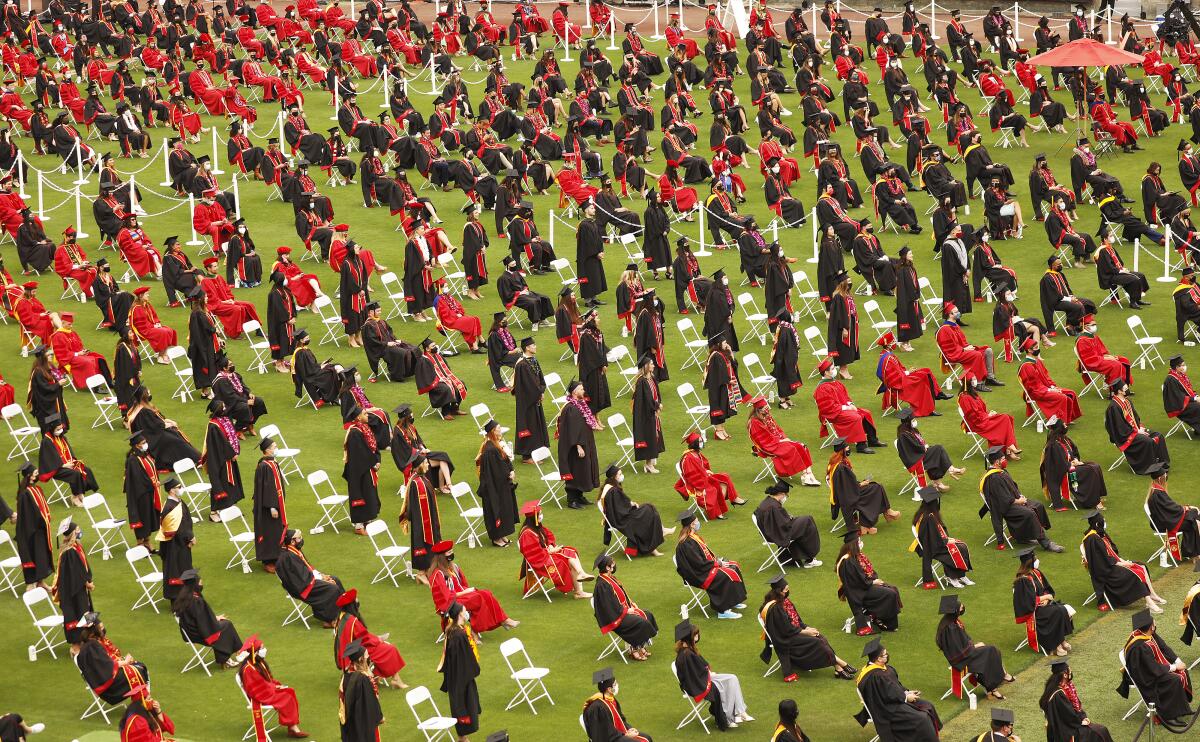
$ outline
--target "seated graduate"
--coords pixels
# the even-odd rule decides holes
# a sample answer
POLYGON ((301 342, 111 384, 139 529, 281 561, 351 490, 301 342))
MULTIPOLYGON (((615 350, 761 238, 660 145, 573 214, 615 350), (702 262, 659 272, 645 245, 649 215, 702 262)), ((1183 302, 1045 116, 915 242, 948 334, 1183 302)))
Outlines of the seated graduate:
POLYGON ((71 489, 72 505, 81 506, 84 494, 98 491, 100 488, 93 469, 77 457, 66 435, 66 425, 60 414, 54 413, 42 419, 43 434, 39 449, 39 481, 46 482, 52 479, 65 483, 71 489))
POLYGON ((710 712, 716 721, 719 730, 723 731, 754 720, 748 713, 738 677, 731 673, 714 673, 710 664, 697 650, 701 630, 686 619, 675 626, 675 648, 676 656, 673 664, 681 691, 696 703, 708 700, 710 712))
POLYGON ((734 612, 745 608, 746 591, 739 564, 716 556, 699 534, 701 524, 694 511, 687 510, 678 514, 677 519, 681 525, 674 558, 676 571, 688 585, 706 590, 711 607, 720 619, 739 619, 741 614, 734 612))
POLYGON ((1105 428, 1111 441, 1121 452, 1135 474, 1144 474, 1152 464, 1158 463, 1169 466, 1170 460, 1165 435, 1144 426, 1129 396, 1129 384, 1122 379, 1118 379, 1109 385, 1110 402, 1105 414, 1105 428))
POLYGON ((1169 359, 1171 369, 1162 383, 1163 405, 1168 418, 1180 420, 1189 426, 1193 434, 1200 433, 1200 395, 1197 395, 1187 374, 1187 365, 1182 355, 1176 354, 1169 359))
POLYGON ((765 496, 754 512, 756 523, 764 538, 776 547, 787 552, 783 559, 785 564, 790 563, 807 568, 821 567, 823 563, 816 558, 820 550, 820 531, 811 515, 791 516, 784 507, 791 485, 781 480, 764 489, 765 496))
POLYGON ((935 400, 946 400, 952 398, 942 390, 932 372, 929 368, 907 368, 894 351, 898 344, 895 336, 891 331, 886 331, 875 343, 881 349, 876 374, 881 383, 877 393, 890 394, 911 406, 915 416, 920 417, 941 415, 935 411, 935 400))
POLYGON ((1015 722, 1015 716, 1013 710, 995 707, 991 709, 988 731, 975 738, 976 742, 1008 742, 1021 739, 1014 734, 1015 722))
MULTIPOLYGON (((1196 634, 1200 629, 1200 602, 1196 601, 1200 593, 1200 578, 1189 589, 1185 597, 1180 620, 1185 628, 1181 641, 1190 646, 1196 634)), ((1200 573, 1200 562, 1197 562, 1194 571, 1200 573)))
POLYGON ((283 534, 282 547, 275 564, 275 572, 284 588, 294 599, 302 601, 311 608, 313 617, 323 623, 326 628, 332 628, 338 615, 337 600, 344 591, 341 581, 335 576, 325 574, 315 569, 308 561, 302 550, 304 539, 302 533, 294 529, 289 529, 283 534))
POLYGON ((703 432, 692 430, 683 438, 687 448, 676 466, 681 473, 674 485, 675 490, 686 500, 691 500, 704 509, 707 519, 724 519, 729 508, 728 503, 743 505, 746 501, 738 495, 732 479, 728 474, 713 472, 708 458, 701 453, 705 443, 703 432))
POLYGON ((1166 548, 1177 562, 1200 556, 1200 507, 1179 504, 1168 493, 1167 481, 1169 468, 1161 464, 1154 464, 1145 472, 1152 479, 1145 503, 1149 514, 1149 518, 1156 532, 1166 534, 1166 548))
POLYGON ((417 360, 415 368, 415 378, 418 394, 423 395, 428 394, 430 406, 439 410, 444 420, 453 420, 467 394, 467 387, 450 368, 437 346, 431 338, 427 337, 420 343, 422 354, 417 360))
POLYGON ((242 687, 250 703, 253 716, 258 721, 265 706, 274 709, 278 718, 278 725, 285 727, 288 738, 305 738, 309 735, 299 728, 299 706, 295 690, 279 682, 266 661, 267 649, 255 633, 247 638, 238 656, 240 664, 238 672, 242 687))
POLYGON ((773 416, 766 398, 760 395, 751 400, 753 407, 747 423, 747 429, 756 455, 770 459, 777 477, 788 478, 800 475, 802 484, 806 486, 821 486, 811 470, 812 459, 809 449, 804 443, 791 440, 773 416))
POLYGON ((1107 492, 1103 469, 1095 462, 1081 460, 1078 447, 1068 435, 1066 425, 1056 417, 1051 417, 1047 422, 1047 442, 1043 451, 1039 469, 1043 492, 1047 495, 1053 509, 1064 513, 1068 508, 1067 502, 1071 500, 1077 508, 1088 509, 1101 507, 1107 492))
POLYGON ((378 302, 369 302, 366 306, 367 318, 363 325, 362 332, 364 350, 373 375, 378 375, 381 361, 385 363, 389 380, 396 382, 403 382, 413 375, 421 352, 417 346, 396 337, 389 323, 384 319, 378 302))
POLYGON ((811 740, 798 725, 799 709, 794 699, 784 699, 779 702, 778 709, 779 720, 773 732, 772 742, 811 742, 811 740))
POLYGON ((601 487, 599 503, 606 520, 604 524, 604 540, 606 547, 610 541, 609 527, 615 529, 625 537, 627 544, 625 551, 627 556, 645 555, 662 556, 658 548, 664 541, 666 535, 674 534, 675 528, 665 529, 657 508, 651 503, 637 503, 630 500, 623 489, 624 474, 616 464, 611 464, 605 471, 605 480, 601 487))
POLYGON ((1092 721, 1084 710, 1078 690, 1073 681, 1073 674, 1066 659, 1056 659, 1051 662, 1050 671, 1039 704, 1045 715, 1048 742, 1112 742, 1112 737, 1107 728, 1092 721))
POLYGON ((970 674, 986 691, 989 698, 1003 700, 1004 696, 999 690, 1000 684, 1013 682, 1015 678, 1006 672, 999 649, 995 646, 973 641, 967 632, 962 620, 967 608, 956 595, 942 595, 939 607, 941 618, 936 630, 935 639, 938 647, 957 674, 970 674))
POLYGON ((900 682, 897 671, 889 665, 890 656, 877 637, 867 644, 862 653, 869 661, 859 672, 855 681, 865 708, 855 717, 861 726, 866 726, 869 717, 881 737, 909 742, 938 742, 941 721, 933 704, 921 698, 921 692, 908 689, 900 682))
POLYGON ((1146 565, 1121 558, 1118 549, 1106 530, 1106 520, 1099 510, 1090 510, 1081 514, 1087 518, 1089 528, 1083 537, 1082 548, 1084 566, 1088 570, 1097 600, 1097 606, 1100 611, 1107 611, 1134 603, 1140 599, 1144 600, 1146 609, 1160 615, 1163 611, 1160 605, 1168 602, 1155 592, 1146 565))
POLYGON ((904 468, 914 476, 921 487, 932 486, 940 492, 946 492, 951 488, 942 481, 947 474, 957 480, 966 472, 965 468, 954 466, 949 455, 941 444, 928 444, 917 430, 918 422, 911 407, 904 407, 897 414, 898 423, 896 449, 904 468))
POLYGON ((910 550, 914 549, 922 559, 922 588, 932 590, 940 587, 933 574, 933 560, 941 563, 946 580, 952 587, 959 588, 976 584, 966 575, 973 569, 969 549, 966 543, 949 535, 941 513, 941 494, 936 488, 928 486, 918 489, 917 494, 922 501, 913 519, 915 539, 910 550))
POLYGON ((85 681, 97 697, 112 705, 120 704, 132 688, 150 681, 147 667, 129 654, 124 654, 107 636, 107 630, 98 612, 91 611, 85 614, 77 624, 82 639, 75 657, 75 661, 85 681))
POLYGON ((898 588, 883 581, 876 572, 872 563, 863 551, 863 543, 857 529, 852 528, 843 535, 844 544, 838 555, 835 568, 838 578, 838 598, 848 604, 859 636, 866 636, 885 631, 896 631, 899 627, 899 617, 902 605, 898 588))
POLYGON ((1130 684, 1135 685, 1142 698, 1155 706, 1157 720, 1161 720, 1167 728, 1181 728, 1181 724, 1172 724, 1173 721, 1185 722, 1192 711, 1189 704, 1193 697, 1191 680, 1185 663, 1156 632, 1156 624, 1150 612, 1144 609, 1132 617, 1133 631, 1124 645, 1125 668, 1122 674, 1122 682, 1117 692, 1128 699, 1130 684))
POLYGON ((239 431, 253 431, 253 424, 268 411, 264 400, 250 390, 241 374, 237 373, 233 362, 223 355, 218 357, 217 364, 219 371, 213 382, 213 399, 223 402, 230 418, 234 420, 239 431))
POLYGON ((1073 620, 1075 609, 1057 600, 1053 586, 1042 572, 1032 546, 1016 548, 1013 554, 1021 561, 1013 584, 1013 604, 1016 623, 1025 623, 1028 646, 1035 651, 1043 650, 1061 657, 1066 656, 1072 647, 1064 639, 1074 631, 1073 620))
POLYGON ((181 630, 190 642, 212 648, 217 663, 232 668, 238 666, 234 654, 242 647, 242 642, 232 622, 224 616, 215 614, 202 595, 203 583, 197 570, 189 568, 180 575, 182 586, 172 604, 172 611, 178 620, 181 630))
POLYGON ((645 661, 650 655, 648 644, 659 632, 654 614, 641 608, 631 600, 626 589, 615 577, 616 563, 612 556, 602 553, 594 561, 597 578, 592 600, 593 612, 602 635, 614 632, 628 645, 628 656, 635 661, 645 661))
POLYGON ((305 329, 301 328, 295 332, 294 339, 296 345, 291 364, 291 374, 294 385, 295 396, 300 399, 306 391, 318 410, 326 404, 332 404, 338 402, 338 393, 340 385, 339 374, 341 367, 331 362, 320 362, 310 347, 311 337, 305 329))
POLYGON ((587 574, 582 567, 575 547, 557 544, 553 532, 542 524, 542 509, 538 501, 528 501, 522 505, 521 512, 525 519, 518 537, 519 548, 524 558, 519 575, 525 581, 525 591, 531 589, 536 578, 549 579, 555 588, 564 593, 573 592, 575 599, 588 599, 592 595, 583 590, 582 583, 595 579, 592 575, 587 574))
POLYGON ((962 390, 958 396, 958 406, 963 418, 963 425, 966 430, 984 438, 990 446, 1002 446, 1011 460, 1020 460, 1021 451, 1016 444, 1014 419, 1011 414, 990 410, 986 402, 980 396, 977 388, 980 383, 974 376, 967 374, 962 381, 962 390))
POLYGON ((836 437, 832 443, 833 452, 827 470, 830 489, 831 517, 836 518, 839 510, 847 527, 865 535, 877 532, 876 524, 881 516, 890 522, 900 517, 900 512, 891 508, 886 491, 882 485, 868 478, 859 480, 851 462, 849 442, 845 438, 836 437))
POLYGON ((1007 525, 1013 541, 1021 544, 1036 543, 1046 550, 1060 554, 1064 548, 1047 538, 1046 531, 1051 526, 1044 504, 1028 500, 1020 491, 1019 487, 1007 471, 1007 457, 1003 448, 997 446, 990 449, 984 454, 989 466, 980 483, 980 491, 984 499, 984 505, 979 512, 980 519, 990 511, 998 549, 1003 549, 1006 541, 1002 526, 1007 525))
POLYGON ((502 626, 509 629, 517 627, 520 623, 509 618, 491 590, 471 586, 461 568, 454 560, 454 541, 440 541, 431 546, 430 565, 426 572, 436 612, 444 616, 448 614, 450 606, 456 602, 464 606, 469 612, 472 631, 476 634, 482 634, 502 626))
POLYGON ((798 671, 808 671, 835 666, 834 676, 839 679, 852 680, 857 670, 837 656, 826 637, 803 621, 790 597, 790 588, 784 574, 779 574, 769 581, 770 590, 766 593, 759 611, 759 616, 765 628, 764 647, 760 656, 764 663, 769 663, 772 652, 778 657, 784 682, 793 682, 798 679, 798 671))
POLYGON ((337 604, 339 611, 335 627, 334 658, 335 666, 344 672, 351 671, 352 660, 347 656, 350 645, 359 645, 367 654, 367 660, 372 669, 372 675, 394 688, 403 689, 408 687, 398 675, 399 671, 404 668, 406 663, 394 645, 387 641, 389 634, 376 635, 369 630, 362 615, 356 589, 351 588, 338 597, 337 604))
MULTIPOLYGON (((163 711, 158 701, 151 698, 148 684, 138 684, 125 695, 130 701, 118 725, 125 740, 145 740, 152 742, 171 738, 163 735, 173 735, 175 731, 174 723, 163 711)), ((36 724, 29 728, 32 733, 44 730, 44 725, 36 724)))
POLYGON ((617 739, 623 742, 652 742, 652 738, 630 724, 624 715, 616 698, 619 688, 611 667, 607 667, 593 673, 592 680, 599 691, 586 699, 582 716, 584 727, 590 742, 612 742, 617 739))

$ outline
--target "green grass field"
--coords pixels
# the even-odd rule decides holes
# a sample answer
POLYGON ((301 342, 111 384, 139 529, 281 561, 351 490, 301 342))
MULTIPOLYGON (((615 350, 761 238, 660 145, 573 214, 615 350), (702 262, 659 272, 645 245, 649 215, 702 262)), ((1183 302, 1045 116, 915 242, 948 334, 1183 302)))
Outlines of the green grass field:
MULTIPOLYGON (((604 644, 587 604, 557 594, 552 602, 520 599, 516 546, 503 550, 458 548, 458 559, 473 584, 492 589, 521 627, 488 635, 481 649, 482 738, 505 727, 516 740, 580 739, 577 717, 604 644), (556 704, 502 711, 514 692, 497 647, 508 635, 522 638, 534 662, 552 669, 547 683, 556 704)), ((850 718, 859 706, 852 685, 822 670, 786 686, 777 675, 763 679, 758 626, 753 616, 770 574, 754 572, 766 554, 744 508, 703 530, 714 551, 742 563, 751 596, 745 618, 734 623, 700 619, 703 652, 717 670, 738 673, 756 722, 728 733, 736 739, 766 739, 773 729, 775 704, 783 697, 797 698, 805 731, 815 740, 865 740, 873 736, 850 718)), ((276 675, 299 692, 303 726, 322 742, 337 738, 337 674, 328 632, 280 625, 290 608, 274 575, 222 570, 232 551, 220 527, 198 523, 195 556, 214 609, 233 618, 242 636, 257 632, 265 640, 276 675)), ((94 558, 95 601, 117 645, 149 665, 154 691, 184 739, 238 740, 250 721, 230 672, 178 674, 188 654, 169 615, 129 609, 137 590, 120 553, 109 562, 94 558)), ((1037 667, 1010 698, 1024 710, 1018 730, 1027 741, 1040 737, 1041 718, 1031 716, 1046 664, 1031 652, 1011 653, 1025 631, 1012 620, 1010 586, 1016 563, 1008 553, 983 547, 991 526, 977 518, 979 458, 943 500, 948 527, 972 546, 977 586, 963 592, 972 637, 1001 646, 1011 672, 1037 667)), ((374 632, 389 632, 409 665, 401 675, 410 685, 429 685, 443 713, 448 709, 436 670, 438 622, 425 586, 369 584, 378 565, 365 538, 328 532, 306 539, 309 561, 359 590, 365 617, 374 632)), ((624 709, 633 724, 660 740, 696 738, 696 729, 673 730, 686 709, 669 669, 671 632, 685 595, 667 557, 620 561, 619 576, 636 602, 655 613, 663 633, 649 662, 616 667, 624 709)), ((29 663, 25 651, 34 636, 21 602, 6 596, 0 606, 9 639, 0 648, 0 660, 12 669, 0 679, 4 708, 47 723, 49 740, 106 739, 97 720, 78 721, 90 698, 66 652, 29 663)), ((948 684, 948 671, 932 639, 939 594, 914 589, 920 560, 908 551, 913 503, 897 498, 905 517, 867 540, 867 551, 883 578, 901 587, 905 605, 899 632, 883 638, 904 681, 935 700, 948 684)), ((823 568, 792 573, 793 597, 804 619, 827 634, 838 653, 857 666, 863 641, 839 632, 849 610, 836 599, 833 565, 841 534, 830 534, 826 490, 796 488, 787 506, 792 513, 812 513, 824 531, 823 568)), ((1030 134, 1031 149, 991 150, 994 159, 1011 165, 1028 222, 1024 240, 995 243, 1003 259, 1021 273, 1020 308, 1038 316, 1037 283, 1049 251, 1042 226, 1034 222, 1024 183, 1035 153, 1046 152, 1061 182, 1068 182, 1072 135, 1030 134)), ((272 373, 245 379, 271 409, 263 423, 280 424, 291 446, 303 448, 303 471, 327 470, 340 490, 342 427, 336 411, 296 408, 289 377, 272 373)), ((1128 705, 1112 692, 1118 681, 1114 654, 1128 633, 1128 611, 1121 611, 1082 641, 1077 637, 1076 677, 1091 718, 1110 725, 1118 739, 1130 739, 1136 726, 1118 722, 1128 705)), ((683 359, 669 283, 656 284, 668 305, 667 356, 673 376, 665 388, 667 448, 658 477, 627 472, 626 487, 633 499, 656 504, 667 522, 681 508, 671 473, 686 427, 674 389, 681 382, 701 383, 695 370, 679 371, 683 359)), ((75 449, 95 470, 114 511, 123 512, 122 467, 126 444, 122 430, 88 430, 94 412, 88 395, 68 392, 75 449)), ((1063 555, 1042 555, 1042 565, 1063 599, 1079 609, 1075 625, 1080 632, 1101 615, 1082 601, 1092 591, 1076 550, 1085 525, 1074 513, 1052 514, 1052 537, 1067 547, 1063 555)), ((1122 467, 1108 475, 1110 531, 1128 558, 1143 559, 1157 546, 1141 510, 1147 483, 1122 467)), ((354 237, 394 271, 402 267, 403 241, 384 210, 362 211, 358 186, 327 191, 354 237)), ((267 266, 278 244, 298 248, 290 205, 268 202, 262 183, 242 183, 242 210, 267 266)), ((730 472, 752 506, 761 498, 760 463, 749 455, 744 408, 729 427, 734 439, 705 449, 716 467, 730 472)), ((160 195, 161 161, 137 178, 145 196, 145 228, 158 245, 169 234, 189 235, 187 209, 160 195)), ((1159 139, 1142 139, 1147 151, 1102 160, 1133 195, 1149 161, 1164 162, 1167 183, 1179 188, 1174 161, 1178 127, 1159 139)), ((428 445, 451 452, 461 477, 474 484, 472 462, 480 440, 469 416, 451 422, 419 421, 428 445)), ((563 543, 576 546, 588 563, 601 547, 601 524, 594 509, 576 512, 549 508, 545 521, 563 543)), ((176 381, 168 367, 146 365, 143 373, 163 411, 198 442, 206 419, 202 401, 183 405, 169 397, 176 381)), ((450 362, 470 388, 467 405, 486 401, 504 425, 512 425, 512 402, 492 391, 482 357, 465 355, 450 362)), ((1085 457, 1107 465, 1115 455, 1102 427, 1104 402, 1090 395, 1072 432, 1085 457)), ((1141 313, 1165 358, 1176 352, 1170 283, 1153 283, 1152 308, 1141 313)), ((808 381, 793 410, 775 412, 787 432, 812 446, 819 471, 824 468, 808 381)), ((1135 371, 1136 405, 1148 426, 1167 430, 1158 390, 1164 368, 1135 371)), ((943 402, 941 418, 921 420, 924 435, 959 458, 967 449, 952 402, 943 402)), ((872 457, 857 456, 857 469, 896 493, 908 478, 889 445, 872 457)), ((1037 470, 1042 437, 1030 426, 1017 434, 1027 456, 1010 469, 1029 497, 1040 497, 1037 470)), ((402 693, 384 690, 385 740, 419 739, 402 693)), ((914 237, 880 234, 890 255, 911 245, 920 272, 941 284, 928 233, 914 237)), ((1179 435, 1172 440, 1175 497, 1188 502, 1197 479, 1188 464, 1196 445, 1179 435)), ((291 478, 287 511, 294 525, 308 529, 320 514, 306 482, 291 478)), ((873 352, 865 351, 848 387, 858 404, 878 410, 873 352)), ((1115 352, 1131 352, 1124 310, 1104 306, 1099 315, 1101 335, 1115 352)), ((0 327, 9 356, 1 369, 23 398, 30 361, 17 356, 17 327, 0 327)), ((1043 357, 1061 385, 1079 388, 1070 339, 1064 338, 1043 357)), ((413 384, 366 384, 373 401, 385 410, 407 401, 424 410, 413 384)), ((1008 385, 987 397, 991 407, 1023 418, 1014 366, 1001 366, 997 373, 1008 385)), ((381 472, 382 516, 395 528, 401 478, 386 456, 381 472)), ((111 355, 115 336, 94 330, 96 309, 74 305, 86 345, 111 355)), ((808 226, 779 234, 780 243, 811 273, 811 230, 808 226)), ((432 195, 456 245, 461 238, 460 192, 432 195)), ((1171 601, 1161 625, 1168 640, 1177 645, 1176 619, 1187 567, 1163 591, 1171 601)), ((743 211, 770 222, 757 168, 741 171, 750 189, 743 211)), ((550 331, 539 332, 543 368, 571 377, 550 331)), ((925 338, 903 360, 907 365, 936 367, 933 317, 925 338)), ((978 344, 989 342, 991 305, 975 305, 967 335, 978 344)), ((84 189, 84 245, 94 260, 102 256, 87 207, 96 190, 95 177, 84 189)), ((314 129, 325 127, 330 111, 326 93, 309 92, 306 113, 314 129)), ((1075 292, 1099 300, 1094 268, 1068 271, 1075 292)), ((519 500, 537 498, 543 491, 530 466, 518 466, 519 500)), ((152 293, 162 319, 186 335, 186 309, 166 309, 162 290, 152 293)), ((622 342, 610 292, 601 314, 610 347, 622 342)), ((737 277, 737 254, 719 252, 701 261, 706 274, 722 267, 737 277)), ((51 309, 65 309, 56 275, 42 276, 42 298, 51 309)), ((55 235, 74 219, 71 201, 48 213, 47 233, 55 235)), ((364 355, 343 345, 317 350, 345 365, 365 363, 364 355)), ((498 304, 493 283, 469 310, 488 320, 498 304)), ((457 536, 462 523, 448 498, 441 502, 445 536, 457 536)), ((396 321, 397 335, 418 343, 433 327, 396 321)), ((807 172, 791 190, 811 208, 815 176, 807 172)), ((555 232, 558 255, 574 260, 573 236, 560 226, 555 232)), ((610 432, 598 432, 602 468, 618 454, 610 432)), ((243 339, 229 342, 229 352, 244 372, 252 359, 243 339)), ((557 196, 534 198, 543 235, 557 196)), ((427 82, 412 85, 412 98, 421 111, 431 111, 427 82)), ((495 277, 508 247, 493 236, 489 267, 495 277)), ((240 462, 248 485, 258 451, 247 441, 240 462)), ((625 263, 613 246, 607 273, 612 286, 625 263)), ((527 80, 530 63, 507 63, 510 80, 527 80)), ((1094 231, 1100 216, 1085 203, 1080 227, 1094 231)), ((255 300, 265 321, 265 287, 238 292, 255 300)), ((554 295, 557 279, 532 277, 533 288, 554 295)), ((275 109, 260 103, 260 132, 273 125, 275 109)), ((944 720, 966 705, 951 699, 937 704, 944 720)), ((482 96, 482 72, 466 72, 473 96, 482 96)), ((359 96, 366 113, 379 111, 380 94, 359 96)), ((337 281, 325 266, 315 268, 331 296, 337 281)), ((746 337, 742 350, 767 357, 770 349, 746 337)), ((846 152, 853 152, 852 134, 846 126, 835 134, 846 152)), ((48 172, 58 164, 50 157, 31 157, 33 166, 48 172)), ((1142 271, 1161 275, 1162 265, 1142 255, 1142 271)), ((890 445, 893 421, 882 419, 879 436, 890 445)), ((319 323, 304 313, 297 324, 317 334, 319 323)), ((629 411, 630 399, 621 396, 607 413, 629 411)), ((737 94, 748 102, 749 82, 738 77, 737 94)), ((982 205, 975 201, 968 223, 982 222, 982 205)), ((679 222, 675 228, 695 238, 698 225, 679 222)), ((11 245, 3 248, 11 271, 19 265, 11 245)), ((921 214, 930 200, 920 192, 912 200, 921 214)), ((48 178, 65 189, 72 179, 51 172, 48 178)), ((977 107, 977 93, 960 87, 960 96, 977 107)), ((921 76, 914 60, 904 60, 913 81, 921 76)), ((962 726, 956 736, 977 735, 983 728, 962 726)), ((800 111, 798 96, 788 94, 784 106, 800 111)), ((208 135, 193 153, 211 154, 208 135)), ((120 161, 127 173, 146 162, 120 161)), ((852 175, 866 188, 860 167, 852 164, 852 175)), ((706 143, 708 115, 698 120, 706 143)), ((578 61, 563 65, 570 81, 578 61)), ((885 313, 891 316, 894 302, 883 296, 885 313)), ((49 206, 63 198, 46 191, 49 206)), ((1131 244, 1121 254, 1133 265, 1131 244)), ((56 522, 67 510, 53 507, 56 522)))

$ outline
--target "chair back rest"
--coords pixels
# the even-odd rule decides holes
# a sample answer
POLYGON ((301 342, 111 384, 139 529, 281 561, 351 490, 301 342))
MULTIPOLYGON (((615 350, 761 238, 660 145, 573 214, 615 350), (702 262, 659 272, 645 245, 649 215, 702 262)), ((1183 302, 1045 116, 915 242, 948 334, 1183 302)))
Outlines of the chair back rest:
POLYGON ((864 302, 863 307, 864 310, 869 316, 881 310, 877 301, 873 299, 864 302))
POLYGON ((85 384, 94 397, 96 396, 98 390, 108 391, 107 387, 107 383, 103 376, 99 374, 93 374, 85 379, 85 384))
MULTIPOLYGON (((262 329, 259 320, 251 320, 243 323, 242 328, 243 332, 247 335, 257 332, 262 329)), ((168 356, 170 353, 168 349, 168 356)))
POLYGON ((804 329, 804 338, 811 343, 822 335, 821 329, 815 326, 810 326, 804 329))
POLYGON ((388 533, 389 540, 391 540, 390 532, 387 524, 385 520, 378 518, 366 524, 365 531, 369 538, 374 541, 375 537, 383 533, 388 533))
POLYGON ((322 483, 329 482, 329 475, 323 470, 319 469, 307 475, 307 480, 311 488, 315 490, 317 486, 322 483))
MULTIPOLYGON (((99 508, 104 508, 102 510, 109 511, 103 493, 95 492, 87 495, 83 498, 82 505, 87 512, 90 520, 95 524, 96 518, 92 511, 99 508)), ((108 511, 107 515, 112 515, 108 511)))
POLYGON ((196 463, 190 458, 184 458, 177 461, 173 464, 173 468, 176 474, 181 474, 185 472, 196 470, 196 463))
MULTIPOLYGON (((137 562, 147 558, 150 556, 148 549, 143 545, 138 545, 127 550, 125 555, 128 563, 132 566, 137 562)), ((136 566, 134 568, 136 572, 136 566)))
POLYGON ((53 605, 45 588, 39 586, 27 591, 23 593, 22 598, 24 603, 31 615, 34 615, 34 606, 41 602, 45 602, 50 605, 53 612, 53 605))
POLYGON ((381 275, 381 282, 385 285, 397 284, 399 281, 398 277, 395 272, 389 271, 381 275))
POLYGON ((461 514, 475 505, 471 500, 472 493, 470 484, 466 482, 461 481, 454 484, 451 489, 451 496, 461 514), (465 497, 469 499, 465 504, 461 499, 465 497))
POLYGON ((614 413, 608 417, 607 421, 610 428, 614 428, 627 425, 626 419, 622 413, 614 413))
POLYGON ((756 353, 746 353, 742 358, 743 365, 747 367, 760 365, 760 361, 756 353))
POLYGON ((423 720, 417 711, 416 707, 426 702, 432 702, 430 691, 424 686, 418 686, 407 691, 405 695, 406 702, 417 718, 423 720))
POLYGON ((746 305, 755 303, 752 295, 747 292, 743 292, 738 295, 737 300, 743 311, 748 311, 746 305))
POLYGON ((683 382, 677 388, 677 395, 682 399, 694 393, 694 386, 689 382, 683 382))
POLYGON ((617 345, 609 350, 607 357, 608 363, 614 363, 621 360, 626 357, 629 353, 628 347, 624 345, 617 345))
POLYGON ((690 330, 694 332, 694 325, 690 318, 681 318, 676 323, 677 330, 681 333, 686 335, 687 331, 690 330))
POLYGON ((227 531, 233 536, 230 524, 237 521, 241 521, 243 526, 243 530, 247 530, 245 520, 239 505, 233 505, 224 509, 216 511, 221 521, 225 526, 227 531))
POLYGON ((282 443, 282 434, 277 424, 271 424, 262 427, 259 432, 260 438, 265 438, 269 437, 274 438, 278 438, 282 443))
POLYGON ((539 465, 551 457, 551 452, 548 447, 543 446, 536 449, 530 453, 530 457, 534 462, 534 463, 539 465))

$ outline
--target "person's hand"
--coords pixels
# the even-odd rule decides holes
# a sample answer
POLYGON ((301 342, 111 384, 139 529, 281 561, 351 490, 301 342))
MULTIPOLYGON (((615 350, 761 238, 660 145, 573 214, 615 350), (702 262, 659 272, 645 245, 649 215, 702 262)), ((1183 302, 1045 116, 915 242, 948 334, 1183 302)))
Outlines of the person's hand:
POLYGON ((877 578, 872 581, 872 584, 877 586, 881 586, 885 583, 880 579, 877 578))
POLYGON ((816 629, 812 627, 807 627, 801 631, 801 634, 811 637, 816 637, 820 636, 820 632, 816 629))
MULTIPOLYGON (((964 345, 964 350, 972 351, 976 349, 974 345, 966 345, 965 347, 964 345)), ((965 279, 964 282, 965 284, 965 279)))
POLYGON ((920 696, 919 692, 915 691, 905 691, 905 703, 914 703, 918 700, 920 696))
POLYGON ((76 468, 76 464, 74 460, 70 460, 63 463, 63 467, 61 468, 72 470, 76 468))
POLYGON ((277 519, 279 518, 279 514, 277 509, 275 508, 271 508, 270 511, 271 517, 277 519))
POLYGON ((95 587, 94 583, 89 581, 90 582, 85 583, 85 588, 88 592, 93 591, 95 587))
POLYGON ((578 445, 576 447, 577 453, 578 458, 584 458, 586 454, 584 448, 578 445))
POLYGON ((978 642, 973 645, 977 648, 981 648, 987 645, 981 642, 978 642))
POLYGON ((1016 504, 1025 504, 1027 503, 1027 499, 1022 495, 1014 500, 1015 505, 1016 504))

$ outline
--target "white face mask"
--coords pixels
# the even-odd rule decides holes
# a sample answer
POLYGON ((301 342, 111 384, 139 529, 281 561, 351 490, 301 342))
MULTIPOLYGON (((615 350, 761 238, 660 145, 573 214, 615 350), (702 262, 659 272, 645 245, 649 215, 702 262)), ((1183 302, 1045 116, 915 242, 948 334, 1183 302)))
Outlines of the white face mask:
POLYGON ((259 658, 265 659, 267 655, 267 647, 263 647, 258 650, 257 654, 258 654, 259 658))
POLYGON ((238 230, 239 234, 243 234, 244 235, 246 231, 246 227, 238 227, 238 230))
POLYGON ((211 170, 211 163, 207 162, 204 165, 204 170, 209 171, 207 170, 211 170))
POLYGON ((621 484, 624 480, 624 476, 623 473, 618 473, 616 477, 616 481, 621 484))
POLYGON ((864 545, 862 541, 860 540, 858 543, 858 549, 861 551, 864 547, 864 545))
POLYGON ((148 451, 148 444, 144 443, 140 444, 139 443, 138 449, 139 451, 144 452, 148 451))
POLYGON ((914 420, 911 421, 911 427, 914 429, 918 428, 918 421, 914 419, 914 420))
POLYGON ((54 430, 54 435, 57 436, 62 436, 65 432, 63 427, 56 427, 54 430))
POLYGON ((774 174, 778 174, 780 171, 780 167, 779 165, 775 165, 771 167, 771 172, 774 174))
POLYGON ((619 689, 619 684, 615 683, 611 686, 611 687, 610 691, 612 695, 616 695, 618 693, 619 689))
POLYGON ((722 278, 722 285, 724 286, 728 286, 729 282, 728 278, 722 278))
POLYGON ((1185 365, 1181 365, 1178 367, 1180 373, 1186 373, 1187 371, 1187 366, 1185 365))
POLYGON ((1033 562, 1033 568, 1036 569, 1040 569, 1040 560, 1036 559, 1033 562))

